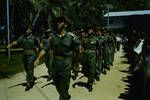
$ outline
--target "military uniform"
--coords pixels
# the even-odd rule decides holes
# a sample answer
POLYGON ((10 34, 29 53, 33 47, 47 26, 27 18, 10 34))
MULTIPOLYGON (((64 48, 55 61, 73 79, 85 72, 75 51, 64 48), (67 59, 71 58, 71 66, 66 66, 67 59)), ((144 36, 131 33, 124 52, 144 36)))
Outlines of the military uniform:
POLYGON ((110 51, 109 60, 109 64, 112 65, 113 65, 114 60, 114 56, 116 49, 116 44, 115 37, 111 34, 109 37, 109 38, 108 42, 110 51))
POLYGON ((20 37, 19 38, 16 42, 20 44, 21 44, 21 45, 23 48, 23 58, 24 66, 26 73, 26 81, 31 84, 34 84, 34 77, 35 79, 34 74, 34 63, 33 65, 36 55, 37 52, 36 49, 38 46, 38 41, 36 37, 32 34, 26 34, 20 37))
POLYGON ((98 41, 99 45, 98 43, 99 48, 98 46, 99 50, 96 52, 98 52, 97 55, 98 53, 97 58, 97 62, 96 67, 95 78, 99 77, 101 73, 102 69, 103 57, 103 49, 104 41, 102 36, 100 36, 98 37, 98 41))
POLYGON ((110 57, 109 59, 110 55, 110 50, 108 42, 109 40, 109 35, 108 34, 104 34, 104 63, 103 68, 104 66, 104 72, 105 70, 105 69, 109 69, 110 61, 110 57))
MULTIPOLYGON (((52 51, 49 51, 44 57, 44 61, 48 70, 48 73, 49 75, 47 80, 50 80, 52 77, 52 62, 53 58, 52 51)), ((45 36, 43 38, 42 36, 41 43, 42 44, 41 49, 45 47, 46 47, 48 42, 51 37, 45 36)))
POLYGON ((52 75, 54 82, 55 85, 58 92, 60 96, 60 100, 69 100, 70 98, 70 96, 68 92, 69 88, 71 73, 73 58, 73 51, 77 51, 79 48, 79 44, 81 43, 77 40, 76 40, 74 36, 70 34, 67 33, 69 32, 65 32, 64 36, 60 37, 59 34, 56 34, 50 39, 49 44, 45 49, 46 53, 47 52, 50 50, 54 51, 53 52, 53 56, 54 58, 52 64, 52 75))
POLYGON ((86 62, 84 66, 88 67, 85 69, 88 69, 87 78, 88 76, 88 83, 87 81, 89 88, 88 86, 89 91, 92 91, 92 87, 94 80, 96 67, 97 61, 97 57, 98 53, 97 55, 98 51, 97 53, 98 47, 98 40, 97 36, 96 36, 92 33, 94 35, 90 35, 83 40, 83 44, 82 45, 84 49, 84 61, 86 62))

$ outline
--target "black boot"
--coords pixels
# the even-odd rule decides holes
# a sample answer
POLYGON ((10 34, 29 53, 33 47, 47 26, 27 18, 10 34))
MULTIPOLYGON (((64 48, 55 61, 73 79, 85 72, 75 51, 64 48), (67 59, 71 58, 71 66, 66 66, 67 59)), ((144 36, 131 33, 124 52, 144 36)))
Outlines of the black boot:
POLYGON ((26 85, 25 91, 27 91, 33 88, 34 84, 34 82, 27 82, 27 87, 26 85))
POLYGON ((78 72, 73 71, 72 75, 72 79, 75 80, 77 79, 78 73, 78 72))
POLYGON ((101 72, 105 75, 107 74, 107 73, 106 69, 105 69, 101 72))
POLYGON ((34 76, 34 81, 38 80, 36 79, 38 78, 34 76))
POLYGON ((91 83, 90 85, 88 82, 88 91, 91 92, 92 92, 93 88, 91 83))
POLYGON ((95 77, 96 81, 100 81, 100 78, 97 74, 95 77))
POLYGON ((29 85, 30 83, 30 88, 33 88, 34 84, 34 82, 30 82, 29 85))
POLYGON ((110 66, 107 66, 106 69, 109 70, 110 70, 110 66))
POLYGON ((26 91, 30 90, 31 88, 30 89, 30 85, 31 84, 27 83, 25 90, 26 91))
POLYGON ((52 79, 52 75, 50 75, 47 77, 47 81, 51 81, 52 79))

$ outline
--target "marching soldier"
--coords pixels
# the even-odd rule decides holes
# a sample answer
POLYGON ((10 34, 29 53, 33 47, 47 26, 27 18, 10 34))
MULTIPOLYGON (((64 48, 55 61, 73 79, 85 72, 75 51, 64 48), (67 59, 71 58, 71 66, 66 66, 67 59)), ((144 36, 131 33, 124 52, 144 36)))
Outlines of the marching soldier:
POLYGON ((98 47, 99 45, 98 49, 99 47, 97 58, 97 62, 95 75, 95 79, 98 81, 100 81, 100 75, 102 70, 103 56, 103 45, 104 41, 102 37, 102 33, 100 29, 97 29, 96 32, 97 38, 98 36, 98 43, 99 43, 98 47))
MULTIPOLYGON (((57 90, 59 94, 59 100, 69 100, 71 97, 68 92, 70 83, 71 72, 73 59, 73 53, 74 51, 78 53, 76 53, 78 56, 79 48, 79 43, 74 35, 74 34, 67 32, 66 30, 67 26, 68 28, 69 22, 66 18, 66 17, 61 16, 63 17, 56 17, 53 21, 53 28, 56 33, 54 33, 54 36, 52 36, 48 43, 48 45, 42 50, 34 63, 36 65, 38 64, 40 59, 50 50, 52 50, 53 54, 52 71, 52 77, 57 90)), ((78 61, 73 61, 77 64, 75 65, 78 65, 78 61)), ((75 59, 73 60, 79 60, 77 59, 79 58, 75 59)), ((77 57, 76 55, 75 57, 77 57)))
POLYGON ((104 43, 104 50, 103 48, 104 52, 104 60, 103 69, 103 73, 106 74, 107 73, 106 70, 107 68, 109 71, 110 67, 110 60, 109 56, 110 52, 109 43, 109 35, 106 29, 103 30, 104 37, 103 35, 104 43))
POLYGON ((25 90, 27 91, 28 90, 33 87, 35 79, 34 74, 34 64, 33 64, 35 59, 38 48, 38 41, 36 37, 34 35, 32 29, 33 31, 33 27, 29 25, 28 27, 27 25, 27 29, 25 34, 20 37, 15 41, 8 45, 7 48, 9 48, 14 45, 21 44, 21 45, 23 49, 23 58, 24 66, 26 74, 26 76, 27 86, 25 90))
POLYGON ((98 49, 99 51, 98 46, 98 38, 95 34, 93 30, 92 26, 87 26, 86 31, 88 35, 83 41, 82 46, 84 49, 84 58, 85 62, 86 62, 84 66, 86 66, 88 70, 87 76, 88 78, 87 84, 89 92, 91 92, 93 88, 93 84, 95 76, 96 65, 97 61, 97 54, 98 56, 97 51, 98 49))
POLYGON ((111 32, 110 31, 109 38, 109 43, 110 55, 109 60, 110 58, 109 62, 112 67, 113 65, 115 52, 116 50, 116 40, 115 35, 111 32))

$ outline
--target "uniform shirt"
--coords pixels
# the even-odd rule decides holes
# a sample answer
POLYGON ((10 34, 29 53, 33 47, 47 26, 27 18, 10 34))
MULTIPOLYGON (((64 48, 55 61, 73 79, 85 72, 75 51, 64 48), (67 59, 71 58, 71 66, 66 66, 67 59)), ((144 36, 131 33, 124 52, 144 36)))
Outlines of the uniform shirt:
POLYGON ((32 34, 31 34, 27 36, 25 35, 24 35, 18 38, 16 42, 21 45, 21 46, 24 50, 24 53, 27 54, 31 54, 35 53, 36 46, 37 48, 38 46, 38 41, 36 37, 32 34))
POLYGON ((82 45, 85 50, 97 50, 99 46, 99 44, 98 37, 94 36, 95 35, 91 35, 89 36, 85 38, 84 38, 82 43, 84 43, 82 45))
POLYGON ((64 56, 68 57, 66 56, 71 56, 73 55, 73 51, 78 51, 80 46, 80 42, 79 39, 67 32, 65 32, 64 36, 60 37, 59 34, 56 34, 52 36, 47 45, 45 48, 46 53, 47 52, 50 50, 54 51, 53 52, 53 55, 58 56, 64 56))

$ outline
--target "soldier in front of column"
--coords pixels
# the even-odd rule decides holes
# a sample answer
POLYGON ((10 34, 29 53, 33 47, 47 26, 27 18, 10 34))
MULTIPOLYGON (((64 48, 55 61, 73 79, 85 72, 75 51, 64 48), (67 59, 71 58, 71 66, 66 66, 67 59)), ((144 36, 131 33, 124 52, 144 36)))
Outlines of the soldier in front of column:
POLYGON ((61 17, 57 17, 52 21, 53 23, 53 25, 52 25, 55 32, 54 34, 49 41, 47 47, 43 49, 42 50, 34 63, 36 65, 38 64, 40 59, 50 50, 52 50, 53 54, 52 71, 52 77, 58 93, 59 93, 59 100, 70 100, 71 97, 68 90, 69 90, 70 81, 72 66, 73 64, 74 66, 73 62, 77 64, 75 65, 77 66, 78 66, 78 62, 78 58, 79 57, 75 56, 74 57, 78 57, 76 58, 74 60, 77 60, 77 61, 73 61, 74 51, 78 55, 80 44, 80 43, 74 34, 71 33, 66 31, 67 26, 68 28, 69 22, 64 16, 59 16, 61 17))
POLYGON ((33 27, 30 25, 28 25, 26 30, 25 34, 24 34, 18 38, 18 39, 7 46, 7 48, 9 48, 13 46, 14 45, 20 44, 22 46, 23 50, 23 58, 24 66, 26 74, 26 76, 27 86, 25 90, 27 91, 28 90, 32 88, 34 84, 35 79, 34 74, 34 61, 36 57, 36 52, 37 54, 39 44, 37 39, 35 35, 34 37, 33 31, 33 27))

